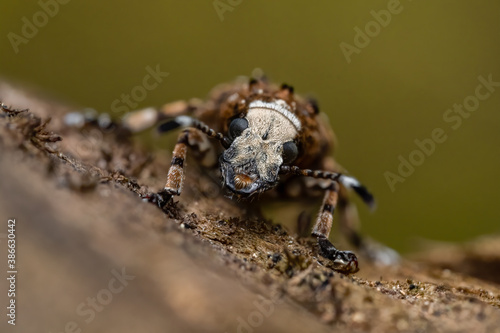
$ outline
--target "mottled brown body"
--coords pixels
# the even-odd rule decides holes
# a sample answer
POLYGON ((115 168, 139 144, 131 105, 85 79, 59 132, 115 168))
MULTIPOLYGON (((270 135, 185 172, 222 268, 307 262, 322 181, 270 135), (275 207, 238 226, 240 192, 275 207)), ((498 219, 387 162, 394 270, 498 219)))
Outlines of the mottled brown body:
POLYGON ((297 139, 299 155, 294 164, 302 168, 315 169, 326 169, 330 171, 342 171, 334 169, 335 164, 331 162, 334 146, 334 134, 328 124, 320 114, 314 101, 301 99, 293 93, 293 89, 285 84, 281 87, 271 84, 264 80, 255 80, 248 83, 238 83, 221 85, 215 88, 210 95, 209 101, 196 107, 192 112, 193 117, 200 120, 216 131, 227 135, 230 121, 235 118, 245 115, 249 104, 254 100, 271 101, 277 98, 284 100, 291 107, 291 111, 300 119, 303 128, 297 139))
POLYGON ((255 194, 265 192, 274 196, 307 197, 323 193, 324 200, 311 235, 318 238, 321 254, 334 262, 338 270, 350 273, 358 270, 357 257, 351 252, 337 250, 328 240, 336 205, 340 208, 341 229, 359 249, 368 252, 364 240, 357 231, 356 209, 349 200, 348 189, 353 189, 368 205, 373 206, 373 197, 355 178, 341 174, 342 169, 332 157, 334 150, 334 134, 314 101, 304 99, 294 94, 292 87, 285 84, 278 86, 269 83, 264 79, 221 85, 215 88, 205 103, 198 100, 170 103, 157 110, 149 109, 136 112, 124 118, 124 125, 133 131, 141 130, 155 123, 174 118, 158 127, 160 131, 168 131, 180 127, 185 127, 176 144, 165 188, 150 200, 163 206, 173 195, 180 195, 184 178, 184 166, 188 147, 193 151, 201 165, 210 168, 219 167, 224 186, 239 198, 247 198, 255 194), (145 122, 140 123, 141 113, 145 122))

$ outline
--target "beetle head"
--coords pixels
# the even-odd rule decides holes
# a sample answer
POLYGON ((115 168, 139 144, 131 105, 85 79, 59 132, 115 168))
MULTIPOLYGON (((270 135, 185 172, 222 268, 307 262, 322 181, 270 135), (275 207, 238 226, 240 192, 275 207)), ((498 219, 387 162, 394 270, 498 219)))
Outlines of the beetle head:
POLYGON ((233 120, 229 127, 229 137, 232 141, 231 145, 220 157, 221 170, 224 184, 229 190, 241 197, 246 197, 269 190, 277 185, 279 178, 279 170, 281 165, 290 163, 297 157, 298 151, 294 140, 300 129, 300 121, 281 102, 267 103, 258 101, 251 103, 246 118, 238 118, 233 120))

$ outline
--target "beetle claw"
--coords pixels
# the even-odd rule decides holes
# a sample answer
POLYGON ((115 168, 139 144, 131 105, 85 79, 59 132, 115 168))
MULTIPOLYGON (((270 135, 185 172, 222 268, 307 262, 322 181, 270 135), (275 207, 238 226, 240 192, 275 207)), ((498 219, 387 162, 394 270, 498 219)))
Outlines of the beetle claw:
POLYGON ((171 199, 172 199, 172 194, 168 193, 166 190, 162 190, 157 193, 148 193, 140 197, 145 201, 152 203, 156 205, 161 209, 163 210, 171 199))
POLYGON ((358 262, 357 256, 353 252, 349 251, 338 251, 335 247, 327 238, 323 236, 319 236, 318 241, 321 255, 326 258, 333 262, 333 269, 342 273, 348 274, 352 274, 359 271, 358 262))

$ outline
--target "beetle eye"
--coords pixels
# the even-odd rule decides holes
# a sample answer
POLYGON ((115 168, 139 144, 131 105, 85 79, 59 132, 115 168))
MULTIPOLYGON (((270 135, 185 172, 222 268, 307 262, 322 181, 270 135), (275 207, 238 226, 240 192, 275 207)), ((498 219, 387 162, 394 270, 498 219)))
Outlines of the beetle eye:
POLYGON ((297 158, 298 154, 298 150, 297 145, 292 141, 288 141, 290 142, 286 142, 283 146, 282 159, 283 157, 283 164, 288 164, 292 162, 297 158))
POLYGON ((240 135, 247 127, 248 129, 248 121, 244 118, 236 118, 230 123, 229 128, 229 137, 232 141, 233 140, 240 135))

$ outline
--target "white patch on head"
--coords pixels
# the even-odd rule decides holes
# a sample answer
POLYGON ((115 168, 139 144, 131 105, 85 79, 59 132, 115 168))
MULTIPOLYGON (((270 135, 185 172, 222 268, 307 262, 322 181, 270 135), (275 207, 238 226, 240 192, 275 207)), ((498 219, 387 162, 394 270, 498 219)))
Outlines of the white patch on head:
POLYGON ((295 126, 290 122, 288 118, 280 113, 271 111, 267 108, 250 108, 246 117, 249 123, 249 127, 250 131, 264 140, 280 142, 282 144, 288 141, 292 141, 297 136, 298 132, 295 126))
POLYGON ((301 128, 301 123, 299 119, 291 112, 286 102, 279 99, 274 102, 253 101, 249 106, 249 111, 255 108, 264 109, 275 111, 279 113, 289 120, 295 127, 298 132, 301 128))

